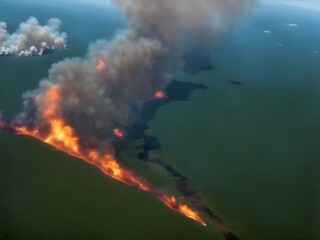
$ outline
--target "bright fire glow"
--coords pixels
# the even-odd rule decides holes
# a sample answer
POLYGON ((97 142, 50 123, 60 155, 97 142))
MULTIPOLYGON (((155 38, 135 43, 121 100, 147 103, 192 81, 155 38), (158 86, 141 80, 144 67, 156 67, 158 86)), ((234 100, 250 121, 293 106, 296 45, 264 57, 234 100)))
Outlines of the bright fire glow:
MULTIPOLYGON (((140 189, 151 193, 163 202, 170 208, 183 214, 188 217, 193 219, 206 226, 205 222, 200 218, 199 214, 188 207, 187 205, 177 202, 174 197, 169 197, 164 194, 157 192, 145 181, 136 176, 130 171, 121 167, 112 154, 100 154, 96 149, 81 149, 80 140, 71 126, 67 125, 63 118, 58 112, 58 106, 60 99, 59 89, 57 85, 51 85, 47 91, 44 94, 42 117, 48 124, 50 128, 49 132, 45 137, 40 133, 39 129, 30 130, 25 126, 21 125, 17 126, 10 126, 15 130, 17 134, 22 134, 32 136, 55 147, 60 150, 94 165, 107 175, 122 182, 136 187, 140 189)), ((123 137, 123 133, 119 129, 119 135, 123 137)), ((2 123, 0 120, 0 128, 2 123)), ((40 98, 36 98, 37 101, 40 98)))
POLYGON ((162 194, 158 195, 158 197, 161 201, 162 201, 170 208, 177 211, 182 213, 186 216, 199 222, 203 225, 206 226, 206 224, 200 217, 198 213, 187 206, 187 205, 177 202, 176 198, 173 195, 171 198, 166 195, 162 194))
POLYGON ((120 138, 123 138, 124 136, 124 134, 120 129, 116 128, 113 130, 114 135, 115 135, 120 138))
POLYGON ((160 99, 167 98, 167 96, 164 91, 158 90, 160 91, 158 91, 154 94, 154 98, 156 99, 160 99))
POLYGON ((98 72, 102 72, 105 68, 106 64, 104 59, 99 59, 97 64, 96 65, 96 69, 98 72))

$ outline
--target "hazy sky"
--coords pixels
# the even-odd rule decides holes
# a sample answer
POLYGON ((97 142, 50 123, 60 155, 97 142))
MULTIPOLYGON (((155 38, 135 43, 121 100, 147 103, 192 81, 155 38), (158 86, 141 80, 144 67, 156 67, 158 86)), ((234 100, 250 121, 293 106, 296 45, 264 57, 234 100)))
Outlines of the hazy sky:
POLYGON ((280 4, 285 5, 302 8, 316 10, 320 10, 320 0, 261 0, 266 4, 273 4, 275 5, 280 4))
MULTIPOLYGON (((320 0, 263 0, 261 1, 266 3, 269 2, 273 4, 284 4, 298 7, 314 9, 315 10, 320 10, 320 0)), ((110 4, 110 1, 108 0, 68 0, 71 1, 79 1, 91 3, 96 4, 110 4)))
MULTIPOLYGON (((55 1, 65 2, 63 1, 74 2, 80 2, 93 4, 98 5, 110 5, 110 1, 108 0, 57 0, 55 1)), ((12 2, 24 2, 41 3, 46 3, 46 1, 40 0, 5 0, 3 1, 12 2)))
MULTIPOLYGON (((302 8, 320 11, 320 0, 260 0, 262 3, 267 4, 280 5, 278 4, 286 5, 294 7, 302 8)), ((57 0, 60 1, 79 2, 87 3, 91 4, 100 5, 111 5, 109 0, 57 0)), ((13 1, 20 2, 27 2, 25 1, 44 3, 44 1, 42 0, 5 0, 3 1, 8 1, 15 2, 13 1)))

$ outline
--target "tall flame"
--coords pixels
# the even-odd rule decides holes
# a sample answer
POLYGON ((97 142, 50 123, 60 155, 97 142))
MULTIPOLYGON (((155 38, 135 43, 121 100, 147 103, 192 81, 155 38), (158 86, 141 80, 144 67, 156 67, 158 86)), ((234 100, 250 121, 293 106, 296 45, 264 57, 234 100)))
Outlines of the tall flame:
POLYGON ((105 68, 106 64, 104 59, 99 59, 97 64, 96 65, 96 69, 98 72, 102 72, 105 68))
POLYGON ((167 98, 167 96, 165 92, 160 90, 156 92, 155 91, 154 98, 156 99, 160 99, 167 98))
POLYGON ((123 138, 124 136, 124 134, 120 129, 116 128, 113 130, 114 135, 115 135, 120 138, 123 138))
MULTIPOLYGON (((100 154, 96 149, 87 149, 85 150, 80 148, 79 139, 74 130, 71 126, 67 125, 63 118, 58 112, 58 106, 60 99, 59 89, 57 85, 51 85, 44 94, 42 117, 48 124, 50 127, 49 133, 45 136, 42 135, 37 127, 30 131, 25 125, 13 125, 9 127, 14 129, 17 134, 22 134, 32 136, 55 147, 60 150, 94 165, 107 175, 115 179, 138 188, 142 190, 147 191, 155 196, 163 202, 170 208, 183 214, 188 217, 193 219, 205 226, 207 225, 200 217, 198 213, 187 206, 187 205, 177 202, 175 198, 156 191, 145 181, 134 175, 134 173, 126 169, 122 168, 112 154, 100 154)), ((118 131, 113 130, 115 134, 123 136, 123 134, 118 128, 118 131)), ((2 122, 0 121, 0 128, 5 126, 1 126, 2 122)))

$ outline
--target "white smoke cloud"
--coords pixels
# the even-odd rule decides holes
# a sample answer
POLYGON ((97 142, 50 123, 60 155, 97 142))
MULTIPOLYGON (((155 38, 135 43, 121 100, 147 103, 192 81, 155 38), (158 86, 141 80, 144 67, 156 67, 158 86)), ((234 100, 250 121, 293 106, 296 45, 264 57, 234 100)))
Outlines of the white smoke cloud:
POLYGON ((297 28, 301 28, 299 27, 301 26, 295 23, 290 23, 286 25, 289 27, 297 28))
POLYGON ((48 20, 47 25, 41 26, 36 18, 31 17, 25 22, 21 23, 18 29, 11 35, 7 30, 7 24, 4 22, 0 22, 0 55, 32 56, 41 55, 47 51, 51 51, 55 49, 65 49, 67 41, 67 34, 63 32, 60 32, 61 24, 61 20, 54 18, 48 20))

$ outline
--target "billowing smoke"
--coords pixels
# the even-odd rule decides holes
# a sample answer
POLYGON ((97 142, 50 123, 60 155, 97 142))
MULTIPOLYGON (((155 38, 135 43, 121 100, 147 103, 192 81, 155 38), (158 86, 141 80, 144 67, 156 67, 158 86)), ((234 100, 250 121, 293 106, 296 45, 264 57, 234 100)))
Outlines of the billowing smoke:
POLYGON ((41 26, 36 18, 31 17, 25 22, 21 23, 19 27, 16 32, 12 34, 8 33, 7 28, 7 24, 4 22, 0 22, 0 55, 7 55, 30 56, 41 55, 47 52, 52 51, 55 49, 65 49, 67 41, 67 37, 66 33, 60 32, 61 24, 61 20, 54 18, 48 20, 47 25, 41 26))
MULTIPOLYGON (((90 46, 87 56, 83 58, 66 59, 52 66, 48 78, 41 81, 38 89, 24 95, 24 110, 14 121, 18 123, 26 124, 31 130, 36 127, 44 134, 50 130, 50 126, 44 117, 46 93, 51 86, 56 86, 60 96, 57 113, 67 124, 73 128, 81 141, 81 147, 98 149, 102 151, 113 152, 112 143, 114 139, 113 129, 117 128, 124 129, 136 121, 143 103, 151 98, 155 92, 166 87, 174 73, 184 64, 181 57, 186 49, 189 38, 196 39, 203 47, 210 49, 217 44, 217 41, 235 19, 240 16, 252 6, 255 0, 129 0, 115 0, 112 2, 123 11, 128 20, 129 27, 118 35, 111 41, 100 41, 90 46)), ((48 29, 53 29, 57 32, 59 24, 51 19, 48 29)), ((60 36, 61 44, 64 35, 60 36)), ((30 19, 29 24, 36 19, 30 19)))

